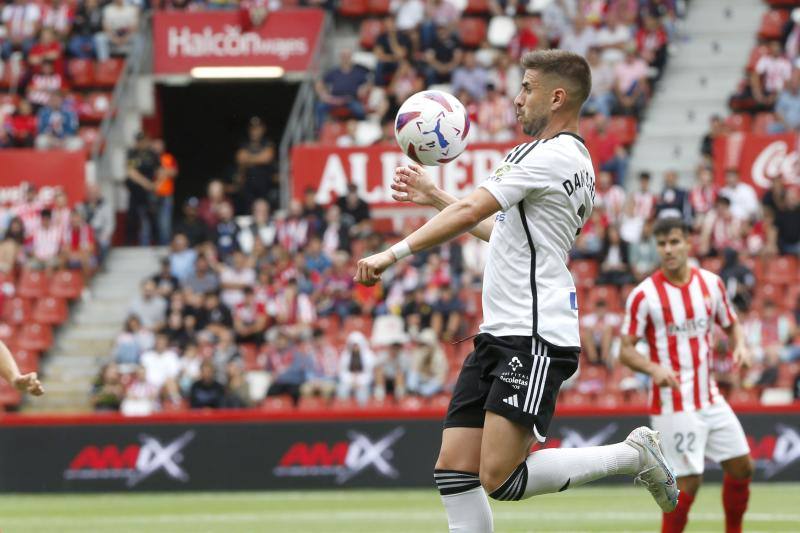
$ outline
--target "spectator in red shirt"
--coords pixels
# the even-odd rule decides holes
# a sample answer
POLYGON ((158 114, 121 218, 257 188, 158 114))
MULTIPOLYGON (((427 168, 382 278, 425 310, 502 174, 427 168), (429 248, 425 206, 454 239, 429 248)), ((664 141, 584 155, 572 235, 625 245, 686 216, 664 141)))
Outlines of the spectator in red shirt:
POLYGON ((689 200, 693 215, 693 222, 696 229, 702 226, 705 215, 713 208, 717 194, 717 190, 713 183, 713 173, 712 168, 704 165, 700 165, 697 170, 697 184, 689 191, 689 200))
POLYGON ((72 269, 81 268, 85 276, 88 280, 96 266, 96 246, 94 232, 91 226, 85 222, 79 211, 74 210, 70 213, 69 224, 64 232, 61 247, 62 260, 66 267, 72 269))
POLYGON ((267 325, 267 313, 264 304, 255 299, 254 292, 252 287, 246 287, 244 290, 244 299, 235 308, 233 312, 233 318, 234 330, 236 334, 236 341, 239 343, 253 343, 259 345, 263 342, 263 335, 267 325))
POLYGON ((651 15, 646 15, 643 20, 644 24, 637 32, 636 37, 637 48, 640 56, 652 67, 654 67, 658 70, 657 81, 660 76, 666 63, 667 57, 667 51, 668 37, 659 19, 651 15))
POLYGON ((517 60, 527 52, 540 48, 545 41, 542 34, 542 28, 539 17, 534 20, 526 17, 517 17, 515 20, 517 28, 517 32, 509 43, 508 51, 511 56, 517 60))
POLYGON ((43 28, 41 31, 39 41, 31 47, 28 56, 28 61, 32 68, 34 73, 38 73, 42 72, 43 63, 50 61, 53 65, 54 69, 59 75, 63 74, 63 60, 64 50, 61 42, 57 40, 54 30, 50 28, 43 28))
POLYGON ((628 154, 619 137, 612 131, 607 130, 608 122, 608 118, 602 114, 598 114, 595 119, 595 128, 596 134, 593 145, 593 154, 596 158, 600 170, 611 172, 614 176, 616 184, 620 185, 624 184, 628 166, 628 154))
POLYGON ((33 147, 38 128, 37 119, 32 106, 28 100, 22 98, 16 111, 10 118, 8 122, 10 134, 13 142, 13 146, 20 148, 29 148, 33 147))
POLYGON ((715 203, 715 207, 706 216, 702 229, 699 254, 704 257, 718 255, 726 248, 730 247, 736 250, 742 250, 742 240, 741 221, 732 214, 730 200, 724 196, 718 196, 715 203))

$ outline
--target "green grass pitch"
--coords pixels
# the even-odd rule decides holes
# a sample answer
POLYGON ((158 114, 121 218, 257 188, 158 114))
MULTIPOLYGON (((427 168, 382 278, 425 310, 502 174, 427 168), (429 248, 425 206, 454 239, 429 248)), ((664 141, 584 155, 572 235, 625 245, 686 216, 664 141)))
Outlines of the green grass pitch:
MULTIPOLYGON (((226 493, 181 493, 118 495, 0 495, 0 533, 139 533, 245 533, 267 532, 282 533, 395 533, 428 532, 447 533, 446 521, 437 494, 432 490, 398 490, 226 493)), ((659 531, 660 515, 646 490, 630 487, 593 486, 571 490, 561 494, 542 496, 521 502, 493 502, 496 533, 549 532, 655 532, 659 531)), ((753 486, 745 527, 748 532, 800 532, 799 484, 758 484, 753 486)), ((693 508, 687 533, 720 532, 724 530, 719 485, 709 484, 703 488, 693 508)))

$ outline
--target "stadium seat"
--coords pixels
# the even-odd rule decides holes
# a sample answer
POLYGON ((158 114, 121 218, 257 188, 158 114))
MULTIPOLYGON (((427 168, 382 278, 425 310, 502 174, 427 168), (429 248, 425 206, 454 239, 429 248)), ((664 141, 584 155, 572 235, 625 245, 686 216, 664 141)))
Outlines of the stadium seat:
POLYGON ((83 140, 85 149, 90 152, 100 134, 99 128, 94 127, 81 127, 78 132, 78 136, 83 140))
POLYGON ((0 341, 1 341, 8 345, 14 343, 17 337, 15 327, 7 322, 0 322, 0 341))
POLYGON ((624 116, 616 116, 609 119, 607 130, 615 134, 624 145, 631 145, 636 139, 638 133, 637 130, 637 123, 634 117, 624 116))
POLYGON ((101 93, 92 93, 87 97, 81 101, 77 101, 77 110, 80 122, 98 123, 102 121, 109 109, 112 101, 111 93, 101 93))
POLYGON ((273 396, 265 398, 261 403, 260 407, 265 410, 274 411, 279 411, 291 409, 293 408, 292 399, 288 396, 273 396))
POLYGON ((68 311, 65 299, 50 296, 43 298, 37 300, 31 317, 34 322, 51 325, 57 325, 63 323, 68 318, 68 311))
POLYGON ((19 96, 15 94, 0 94, 0 115, 5 115, 7 116, 13 114, 16 110, 17 106, 19 102, 19 96))
POLYGON ((41 271, 27 270, 22 272, 17 289, 17 295, 26 298, 41 298, 47 295, 48 291, 49 280, 45 273, 41 271))
POLYGON ((21 297, 17 296, 6 300, 3 305, 2 316, 3 321, 9 324, 16 325, 23 324, 30 321, 32 313, 32 306, 31 299, 21 297))
POLYGON ((723 260, 721 257, 708 257, 701 260, 701 268, 717 274, 721 271, 723 260))
POLYGON ((105 61, 98 62, 95 66, 94 85, 100 88, 112 89, 115 86, 125 66, 125 59, 113 58, 105 61))
POLYGON ((94 62, 89 59, 71 59, 67 64, 67 74, 71 82, 71 86, 77 89, 87 89, 93 87, 95 82, 95 73, 94 62))
POLYGON ((19 339, 17 343, 20 348, 28 350, 40 351, 46 351, 52 345, 53 337, 51 328, 47 325, 33 323, 29 323, 22 326, 19 331, 19 339))
POLYGON ((346 126, 344 123, 336 121, 327 121, 322 124, 320 131, 319 138, 319 144, 335 146, 337 140, 346 130, 346 126))
POLYGON ((315 397, 305 397, 300 400, 298 405, 298 409, 302 410, 311 411, 321 411, 327 407, 327 402, 323 398, 315 397))
POLYGON ((83 291, 84 285, 83 277, 81 273, 77 271, 61 270, 55 273, 50 283, 49 294, 59 298, 75 299, 79 297, 83 291))
POLYGON ((619 290, 616 286, 608 285, 601 285, 590 288, 588 294, 587 299, 587 303, 590 309, 595 309, 599 301, 605 301, 607 310, 618 311, 622 308, 620 301, 620 294, 619 290))
POLYGON ((486 38, 487 29, 486 20, 476 17, 468 17, 466 18, 461 18, 458 23, 458 34, 463 45, 470 48, 476 48, 481 45, 486 38))
POLYGON ((790 256, 780 256, 769 261, 769 267, 764 270, 762 280, 768 283, 783 284, 790 285, 798 282, 798 267, 797 258, 790 256))
POLYGON ((246 371, 255 370, 264 370, 265 365, 259 364, 258 349, 255 344, 245 343, 247 344, 240 344, 238 347, 246 371))
POLYGON ((633 290, 636 286, 632 284, 625 284, 620 290, 620 302, 623 307, 627 304, 628 297, 633 290))
POLYGON ((734 113, 726 118, 725 123, 726 127, 732 131, 737 132, 750 132, 752 127, 752 115, 745 113, 734 113))
POLYGON ((768 127, 777 121, 774 114, 770 112, 757 113, 752 124, 752 133, 763 135, 769 134, 768 127))
POLYGON ((21 393, 12 386, 4 381, 0 382, 0 405, 7 407, 12 406, 16 406, 20 403, 21 399, 21 393))
POLYGON ((489 11, 489 0, 468 0, 464 13, 468 15, 486 15, 489 11))
POLYGON ((15 346, 12 352, 21 372, 21 373, 38 372, 39 362, 39 353, 38 351, 22 349, 15 346))
POLYGON ((361 24, 359 34, 359 42, 361 47, 366 50, 372 50, 378 37, 383 31, 383 25, 381 21, 377 19, 365 19, 361 24))
POLYGON ((759 403, 760 393, 758 390, 737 388, 732 391, 727 399, 730 404, 739 405, 750 405, 759 403))
POLYGON ((342 0, 339 4, 338 11, 339 14, 345 17, 361 17, 367 15, 367 0, 342 0))
POLYGON ((783 29, 789 18, 789 12, 786 10, 770 10, 763 15, 758 32, 759 39, 766 40, 771 40, 782 39, 783 29))
POLYGON ((598 274, 598 266, 596 261, 592 260, 577 260, 570 262, 569 267, 575 280, 576 287, 589 287, 593 286, 598 274))
POLYGON ((390 14, 390 0, 368 0, 367 5, 368 10, 369 14, 379 16, 384 16, 390 14))

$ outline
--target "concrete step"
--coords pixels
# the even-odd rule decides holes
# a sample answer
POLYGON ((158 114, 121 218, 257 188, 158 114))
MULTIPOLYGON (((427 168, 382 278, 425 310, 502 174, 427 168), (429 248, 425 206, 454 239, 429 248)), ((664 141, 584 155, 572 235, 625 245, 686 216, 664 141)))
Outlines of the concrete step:
POLYGON ((74 326, 68 329, 63 335, 59 336, 59 341, 63 341, 67 342, 72 341, 109 339, 113 339, 120 330, 121 324, 108 326, 98 325, 87 325, 74 326))
POLYGON ((77 354, 89 356, 97 356, 104 357, 110 355, 113 345, 114 338, 106 339, 87 339, 63 341, 58 341, 52 352, 54 354, 77 354))

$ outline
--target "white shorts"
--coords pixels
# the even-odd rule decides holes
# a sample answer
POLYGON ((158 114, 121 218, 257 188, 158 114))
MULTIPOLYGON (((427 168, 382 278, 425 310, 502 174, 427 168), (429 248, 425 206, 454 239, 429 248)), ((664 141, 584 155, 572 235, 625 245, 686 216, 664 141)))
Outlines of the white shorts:
POLYGON ((741 424, 728 404, 723 401, 698 411, 681 412, 651 416, 652 427, 661 433, 663 450, 667 459, 674 470, 676 477, 703 474, 706 457, 717 463, 748 454, 750 450, 741 424))

